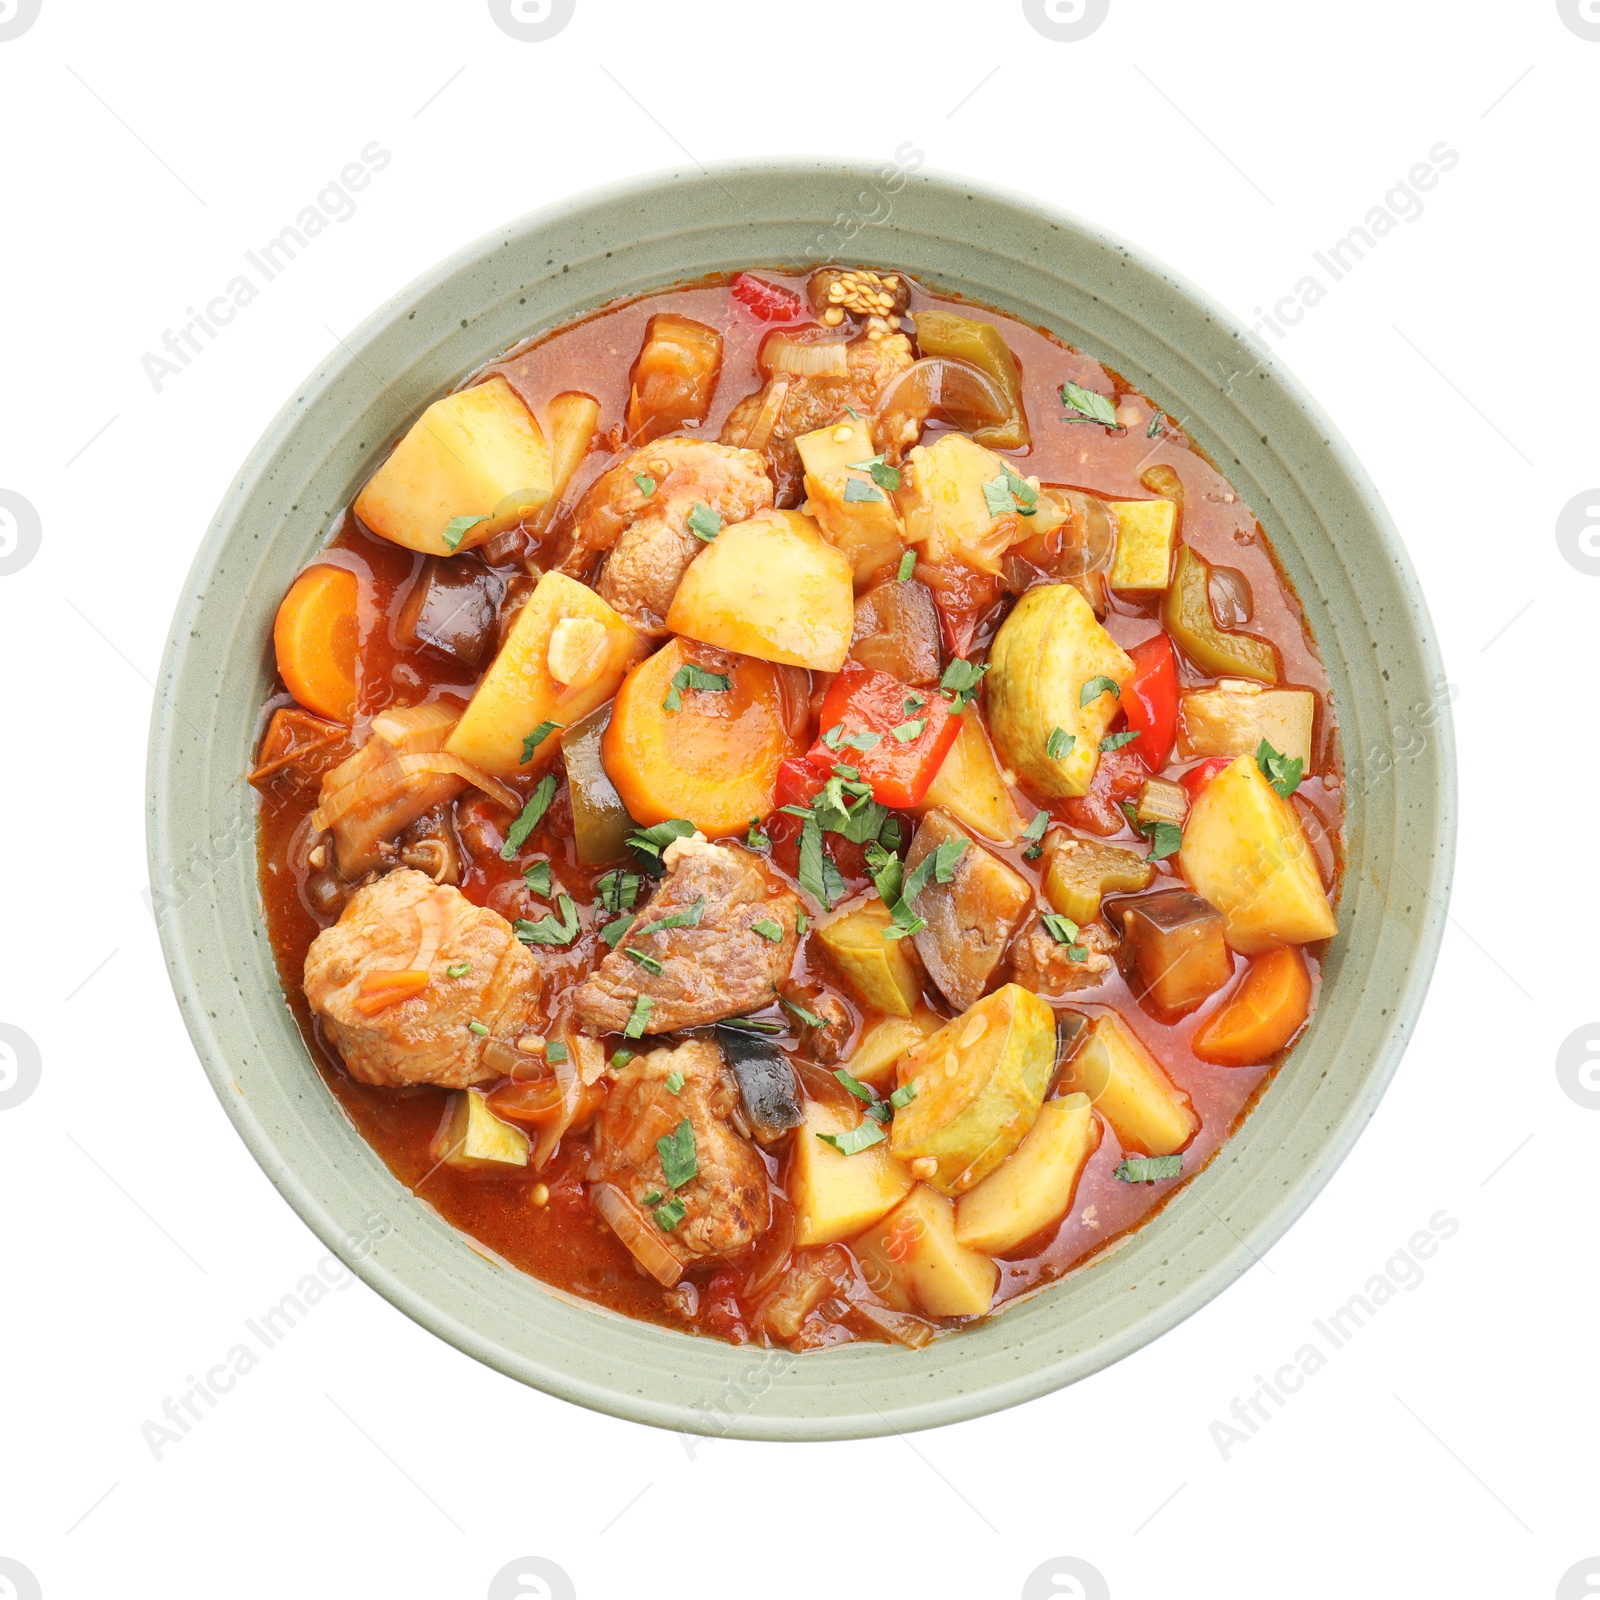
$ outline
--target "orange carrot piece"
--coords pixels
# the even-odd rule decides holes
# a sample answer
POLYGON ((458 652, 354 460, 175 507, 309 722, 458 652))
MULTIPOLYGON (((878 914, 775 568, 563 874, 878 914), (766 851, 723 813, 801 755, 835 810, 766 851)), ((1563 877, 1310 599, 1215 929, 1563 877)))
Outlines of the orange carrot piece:
POLYGON ((357 688, 356 682, 358 581, 353 571, 324 565, 309 568, 295 580, 280 606, 274 625, 274 642, 279 672, 288 690, 299 704, 322 716, 348 725, 354 716, 357 688))
POLYGON ((370 972, 364 979, 355 1001, 355 1008, 365 1016, 373 1016, 390 1005, 418 993, 429 984, 430 973, 422 968, 401 971, 370 972))
POLYGON ((1263 1063, 1289 1043, 1309 1015, 1312 993, 1311 979, 1303 956, 1295 947, 1284 947, 1264 953, 1252 960, 1237 989, 1221 1008, 1205 1022, 1195 1035, 1191 1046, 1199 1059, 1224 1066, 1245 1066, 1263 1063))

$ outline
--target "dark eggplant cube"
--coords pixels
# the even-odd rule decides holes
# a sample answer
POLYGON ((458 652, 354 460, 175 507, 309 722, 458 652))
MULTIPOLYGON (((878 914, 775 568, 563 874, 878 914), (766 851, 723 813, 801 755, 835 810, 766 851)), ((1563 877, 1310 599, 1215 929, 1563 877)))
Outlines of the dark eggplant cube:
POLYGON ((1175 1017, 1191 1011, 1233 978, 1233 959, 1225 941, 1222 914, 1198 895, 1188 890, 1174 889, 1119 902, 1115 909, 1123 930, 1122 965, 1137 996, 1159 1012, 1175 1017))
POLYGON ((768 1039, 734 1028, 717 1028, 717 1042, 737 1084, 745 1114, 758 1141, 768 1144, 805 1121, 797 1076, 787 1056, 768 1039))
POLYGON ((471 667, 480 664, 494 639, 496 620, 505 589, 505 578, 474 561, 429 557, 411 584, 394 625, 396 643, 406 649, 423 647, 451 657, 471 667))

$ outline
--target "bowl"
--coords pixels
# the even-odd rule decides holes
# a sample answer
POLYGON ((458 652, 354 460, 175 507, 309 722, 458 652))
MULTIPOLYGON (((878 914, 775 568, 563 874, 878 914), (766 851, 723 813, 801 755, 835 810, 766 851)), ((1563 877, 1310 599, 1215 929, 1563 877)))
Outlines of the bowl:
POLYGON ((590 192, 519 220, 467 247, 396 295, 336 348, 290 399, 239 472, 201 546, 176 611, 152 718, 147 803, 152 894, 172 984, 202 1065, 249 1150, 310 1228, 374 1289, 435 1334, 513 1378, 587 1407, 675 1430, 794 1441, 878 1435, 967 1419, 1047 1393, 1127 1356, 1205 1304, 1262 1255, 1322 1188, 1375 1109, 1418 1014, 1441 937, 1454 843, 1455 779, 1447 691, 1427 609, 1396 533, 1361 467, 1310 398, 1227 314, 1166 268, 1091 225, 986 183, 885 166, 801 160, 665 172, 590 192), (1118 371, 1186 426, 1256 512, 1301 598, 1327 664, 1347 770, 1347 852, 1340 921, 1316 1018, 1276 1078, 1220 1155, 1141 1230, 1066 1279, 920 1351, 864 1343, 804 1356, 725 1344, 622 1317, 562 1294, 492 1258, 401 1187, 324 1087, 281 994, 256 881, 254 793, 244 779, 272 670, 271 627, 278 600, 387 446, 430 400, 515 342, 624 296, 744 265, 833 261, 898 268, 1049 329, 1118 371))

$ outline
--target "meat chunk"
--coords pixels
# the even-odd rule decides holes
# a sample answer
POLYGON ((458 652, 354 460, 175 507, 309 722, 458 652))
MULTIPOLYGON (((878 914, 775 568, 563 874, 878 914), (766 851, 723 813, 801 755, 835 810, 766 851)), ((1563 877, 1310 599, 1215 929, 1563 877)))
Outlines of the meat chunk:
POLYGON ((1036 917, 1022 931, 1011 949, 1011 963, 1017 982, 1046 998, 1060 998, 1069 993, 1098 986, 1110 975, 1117 943, 1115 935, 1100 921, 1081 926, 1077 944, 1087 952, 1082 960, 1074 960, 1067 946, 1057 941, 1036 917))
POLYGON ((400 869, 353 893, 337 924, 320 932, 307 953, 303 985, 307 1000, 354 1079, 387 1088, 427 1083, 456 1089, 495 1079, 503 1074, 484 1060, 530 1029, 543 985, 537 964, 503 917, 468 900, 457 888, 437 885, 422 872, 400 869))
POLYGON ((613 1185, 648 1219, 667 1249, 686 1264, 703 1257, 731 1258, 744 1251, 770 1224, 766 1168, 754 1148, 729 1125, 739 1092, 714 1042, 695 1038, 673 1049, 659 1048, 630 1062, 616 1077, 596 1125, 589 1180, 613 1185), (657 1140, 673 1138, 680 1154, 685 1143, 679 1131, 686 1119, 693 1136, 694 1176, 674 1190, 667 1180, 657 1140), (675 1196, 685 1206, 684 1216, 669 1228, 662 1227, 657 1208, 675 1196), (680 1075, 683 1082, 675 1093, 667 1084, 680 1075))
POLYGON ((771 888, 752 858, 732 847, 713 845, 698 837, 674 840, 662 855, 668 873, 648 904, 636 914, 635 928, 576 990, 575 1003, 579 1026, 593 1034, 621 1031, 632 1016, 638 996, 647 995, 653 1003, 644 1032, 655 1034, 701 1025, 754 1010, 773 1001, 779 980, 788 975, 797 945, 798 898, 792 891, 771 888), (695 919, 692 925, 661 928, 655 925, 680 913, 695 919), (754 929, 761 922, 782 931, 776 940, 754 929), (625 953, 637 949, 647 960, 642 963, 625 953))
POLYGON ((726 418, 721 436, 726 445, 744 445, 761 417, 769 397, 780 403, 777 417, 760 446, 771 463, 785 504, 798 503, 803 471, 793 439, 837 420, 852 406, 863 413, 871 410, 888 381, 911 365, 913 358, 910 341, 899 333, 873 338, 864 335, 846 345, 847 375, 840 377, 776 375, 766 386, 740 400, 726 418), (781 400, 774 387, 783 384, 781 400))
POLYGON ((608 553, 595 587, 600 595, 642 633, 664 634, 664 619, 687 565, 705 545, 687 526, 697 503, 731 525, 775 504, 765 460, 757 453, 702 440, 664 439, 636 451, 596 480, 578 507, 570 545, 561 558, 562 570, 581 579, 587 575, 597 554, 608 553), (640 479, 652 486, 647 494, 640 479))
POLYGON ((985 994, 1004 958, 1008 944, 1034 899, 1031 887, 1017 872, 977 843, 946 811, 936 809, 925 816, 906 856, 905 871, 908 878, 929 854, 942 847, 952 854, 961 849, 947 882, 930 879, 914 900, 914 908, 928 925, 914 935, 915 947, 933 981, 956 1008, 966 1010, 985 994))

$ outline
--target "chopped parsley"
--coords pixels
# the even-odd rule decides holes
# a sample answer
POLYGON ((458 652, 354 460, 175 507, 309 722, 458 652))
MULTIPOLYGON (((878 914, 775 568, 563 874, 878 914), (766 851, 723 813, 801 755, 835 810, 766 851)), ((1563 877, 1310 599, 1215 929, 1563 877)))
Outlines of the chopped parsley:
POLYGON ((823 843, 821 827, 815 815, 806 815, 802 825, 797 876, 801 888, 828 909, 832 909, 845 892, 845 882, 823 843))
POLYGON ((889 1097, 889 1104, 896 1110, 902 1109, 916 1098, 916 1086, 914 1081, 910 1081, 896 1089, 889 1097))
POLYGON ((902 723, 891 730, 892 738, 901 743, 910 743, 921 737, 927 726, 927 718, 920 718, 902 723))
POLYGON ((846 480, 843 498, 844 503, 872 502, 882 503, 886 500, 883 492, 873 484, 856 478, 851 478, 846 480))
POLYGON ((865 1115, 871 1118, 880 1124, 886 1125, 892 1120, 893 1110, 887 1101, 874 1101, 865 1108, 865 1115))
POLYGON ((1152 1183, 1179 1176, 1182 1168, 1182 1158, 1181 1153, 1156 1157, 1129 1157, 1124 1159, 1114 1171, 1114 1178, 1126 1183, 1152 1183))
POLYGON ((809 920, 804 911, 797 911, 796 918, 796 924, 797 934, 803 936, 806 932, 809 926, 809 920))
POLYGON ((706 692, 726 692, 732 689, 732 681, 728 675, 710 672, 691 662, 681 667, 673 676, 670 689, 662 704, 663 709, 675 713, 682 709, 682 691, 687 690, 706 692))
POLYGON ((923 697, 912 693, 903 699, 903 711, 908 717, 913 716, 928 703, 923 697))
POLYGON ((1110 398, 1067 380, 1060 387, 1060 393, 1063 403, 1080 415, 1063 419, 1070 421, 1088 420, 1114 428, 1119 427, 1114 404, 1110 398))
POLYGON ((692 836, 697 830, 694 823, 678 817, 643 829, 636 829, 627 836, 625 843, 641 859, 641 863, 653 874, 658 874, 663 851, 674 839, 692 836))
POLYGON ((1031 842, 1023 852, 1025 860, 1037 860, 1043 849, 1042 838, 1051 820, 1050 812, 1042 810, 1035 814, 1022 836, 1031 842))
POLYGON ((985 502, 992 518, 1010 514, 1033 516, 1037 511, 1038 491, 1007 467, 1003 467, 1001 473, 995 478, 981 485, 985 502))
POLYGON ((642 1202, 645 1206, 654 1206, 662 1202, 665 1198, 661 1191, 657 1190, 652 1190, 643 1197, 642 1202))
POLYGON ((751 924, 751 931, 775 943, 782 942, 784 935, 782 927, 778 924, 768 919, 763 919, 751 924))
POLYGON ((862 729, 842 735, 835 749, 841 745, 864 753, 876 747, 882 740, 883 734, 877 731, 862 729))
POLYGON ((705 907, 705 900, 703 894, 689 907, 682 911, 674 912, 637 928, 636 935, 640 937, 671 929, 699 926, 705 907))
POLYGON ((572 900, 563 892, 557 898, 556 904, 559 917, 548 913, 536 921, 518 919, 513 925, 517 938, 525 943, 549 946, 564 946, 570 944, 580 932, 580 922, 572 900))
POLYGON ((1090 679, 1081 687, 1079 703, 1080 708, 1086 707, 1102 694, 1108 692, 1120 699, 1120 687, 1116 680, 1104 675, 1100 675, 1090 679))
POLYGON ((1060 760, 1072 751, 1076 742, 1076 735, 1068 733, 1060 727, 1054 727, 1048 739, 1046 750, 1047 757, 1052 760, 1060 760))
POLYGON ((614 1070, 619 1070, 627 1065, 634 1057, 635 1053, 625 1047, 619 1047, 609 1059, 609 1066, 614 1070))
POLYGON ((469 1031, 475 1035, 481 1037, 487 1036, 490 1031, 488 1027, 480 1021, 475 1020, 469 1023, 469 1031))
POLYGON ((1168 858, 1180 850, 1183 843, 1183 830, 1180 825, 1164 821, 1157 821, 1142 825, 1139 831, 1146 833, 1152 842, 1148 857, 1150 861, 1158 861, 1168 858))
POLYGON ((733 1017, 723 1019, 717 1026, 742 1031, 768 1035, 781 1033, 784 1027, 781 1023, 748 1017, 733 1017))
POLYGON ((967 840, 947 840, 930 852, 907 874, 899 857, 870 844, 866 852, 867 865, 882 899, 891 912, 892 923, 882 936, 890 940, 908 937, 922 930, 927 923, 914 909, 915 898, 932 881, 947 883, 953 879, 956 866, 967 848, 967 840))
POLYGON ((545 1048, 545 1055, 548 1062, 555 1063, 565 1062, 569 1057, 568 1046, 560 1040, 547 1040, 545 1048))
POLYGON ((443 533, 442 538, 447 549, 453 553, 458 550, 466 533, 474 527, 489 520, 488 516, 458 516, 450 520, 443 533))
POLYGON ((1274 790, 1286 800, 1296 791, 1302 778, 1304 763, 1302 758, 1291 758, 1275 750, 1267 740, 1263 739, 1259 744, 1255 757, 1258 768, 1274 790))
POLYGON ((630 946, 624 946, 623 953, 634 961, 652 975, 661 975, 664 970, 663 964, 657 959, 647 953, 630 946))
POLYGON ((1078 924, 1066 916, 1052 912, 1042 913, 1041 920, 1054 939, 1060 944, 1071 945, 1077 942, 1080 929, 1078 924))
POLYGON ((680 1094, 685 1084, 685 1078, 681 1071, 675 1070, 665 1079, 665 1086, 670 1093, 674 1095, 680 1094))
POLYGON ((643 497, 648 498, 653 495, 657 487, 657 481, 648 474, 640 473, 634 475, 633 480, 643 497))
POLYGON ((704 542, 712 542, 719 534, 724 523, 721 516, 702 503, 696 502, 687 519, 688 530, 697 538, 704 542))
POLYGON ((687 1213, 687 1207, 681 1199, 675 1197, 671 1200, 655 1207, 652 1214, 658 1226, 664 1231, 671 1232, 687 1213))
MULTIPOLYGON (((861 461, 847 464, 851 469, 867 471, 879 488, 896 492, 901 486, 901 473, 899 469, 887 464, 884 454, 880 453, 861 461)), ((847 490, 846 499, 850 498, 847 490)))
POLYGON ((835 1068, 833 1076, 854 1097, 869 1105, 873 1103, 876 1098, 874 1091, 854 1077, 845 1068, 835 1068))
POLYGON ((977 665, 957 656, 948 664, 938 686, 951 700, 952 713, 959 714, 975 696, 979 683, 989 669, 988 665, 977 665))
POLYGON ((508 861, 514 858, 526 840, 543 818, 556 792, 557 780, 553 775, 546 775, 540 782, 507 833, 501 852, 502 859, 508 861))
POLYGON ((781 1002, 803 1025, 821 1030, 827 1026, 825 1019, 815 1014, 796 1002, 784 998, 781 1002))
POLYGON ((1126 730, 1113 735, 1108 735, 1100 741, 1099 748, 1101 752, 1108 753, 1124 747, 1140 737, 1140 730, 1126 730))
POLYGON ((770 838, 761 827, 759 817, 752 817, 745 841, 747 848, 755 851, 767 849, 771 843, 770 838))
POLYGON ((552 891, 552 873, 551 862, 547 859, 534 863, 525 870, 523 875, 526 886, 534 894, 542 898, 548 898, 552 891))
POLYGON ((519 765, 526 764, 530 761, 538 748, 554 731, 558 731, 564 726, 552 720, 545 720, 523 739, 523 751, 519 765))
POLYGON ((698 1174, 697 1152, 692 1124, 687 1116, 671 1134, 660 1136, 656 1142, 656 1148, 661 1164, 664 1180, 671 1189, 681 1189, 698 1174))
POLYGON ((1146 438, 1154 438, 1161 432, 1166 419, 1165 414, 1157 409, 1146 430, 1146 438))
POLYGON ((643 1035, 655 1002, 649 995, 640 994, 636 998, 633 1010, 623 1030, 624 1037, 637 1039, 643 1035))
POLYGON ((887 1136, 882 1125, 874 1119, 864 1117, 860 1124, 842 1134, 817 1134, 818 1138, 845 1156, 853 1155, 884 1141, 887 1136))
POLYGON ((446 969, 447 976, 453 979, 457 979, 467 976, 472 968, 470 962, 463 961, 448 965, 446 969))
POLYGON ((596 884, 596 907, 615 914, 635 905, 642 880, 639 875, 619 869, 614 869, 601 877, 596 884))
POLYGON ((841 722, 823 731, 821 738, 822 743, 831 751, 838 751, 843 735, 845 725, 841 722))
POLYGON ((631 928, 636 919, 636 913, 629 912, 608 923, 600 929, 601 938, 614 950, 631 928))
POLYGON ((916 552, 908 548, 902 556, 897 572, 897 580, 902 583, 908 581, 913 575, 916 564, 916 552))
POLYGON ((835 763, 832 769, 833 774, 851 783, 858 783, 860 779, 860 773, 858 768, 852 765, 841 763, 835 763))

